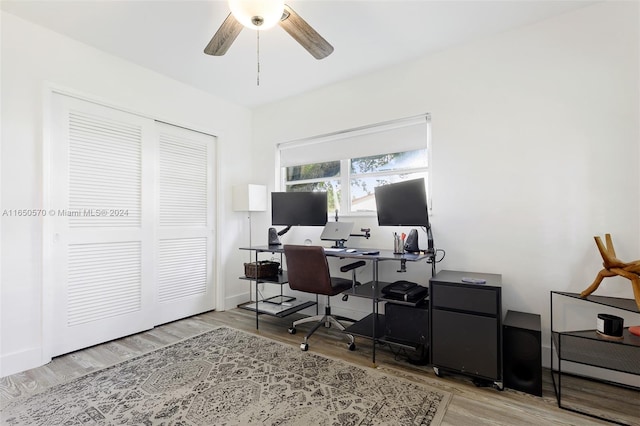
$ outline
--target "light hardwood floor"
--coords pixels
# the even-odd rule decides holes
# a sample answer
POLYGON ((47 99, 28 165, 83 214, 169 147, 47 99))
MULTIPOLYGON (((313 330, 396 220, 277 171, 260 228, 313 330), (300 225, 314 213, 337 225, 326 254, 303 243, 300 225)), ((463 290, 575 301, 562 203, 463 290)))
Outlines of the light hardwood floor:
MULTIPOLYGON (((219 326, 227 326, 256 334, 298 347, 308 327, 301 326, 297 335, 291 335, 286 331, 292 320, 300 317, 296 314, 282 319, 264 315, 260 316, 260 328, 256 331, 255 314, 242 309, 234 309, 224 312, 210 312, 160 326, 148 331, 55 358, 47 365, 0 379, 0 408, 13 398, 39 391, 43 389, 201 333, 219 326)), ((501 391, 488 387, 477 387, 467 378, 460 376, 450 376, 436 377, 431 367, 414 365, 408 362, 402 354, 395 354, 386 346, 377 346, 375 368, 451 392, 453 396, 442 424, 451 426, 478 425, 577 425, 581 426, 611 424, 587 416, 558 408, 556 402, 549 371, 544 372, 543 398, 538 397, 508 389, 501 391)), ((368 339, 356 338, 357 349, 352 352, 347 350, 346 340, 333 330, 320 329, 309 341, 310 351, 374 369, 371 359, 372 345, 368 339)), ((622 390, 616 387, 595 391, 600 385, 591 382, 575 384, 583 393, 594 395, 591 406, 594 406, 600 392, 620 392, 619 399, 626 401, 618 417, 623 423, 640 425, 640 394, 636 391, 622 390)), ((571 401, 571 389, 573 385, 567 384, 567 401, 571 401)))

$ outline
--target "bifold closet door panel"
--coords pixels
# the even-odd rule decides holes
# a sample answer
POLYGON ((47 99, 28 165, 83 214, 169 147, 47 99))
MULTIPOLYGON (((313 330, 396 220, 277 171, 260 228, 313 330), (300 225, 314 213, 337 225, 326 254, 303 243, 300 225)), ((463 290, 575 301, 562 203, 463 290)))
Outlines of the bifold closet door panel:
POLYGON ((161 324, 210 310, 215 309, 214 272, 214 229, 215 137, 164 123, 157 123, 158 139, 157 186, 158 190, 157 265, 158 275, 156 293, 158 307, 155 311, 154 323, 161 324))
POLYGON ((48 202, 49 213, 45 230, 45 293, 45 303, 52 303, 52 355, 58 355, 147 329, 152 328, 153 278, 149 266, 153 261, 153 252, 145 249, 145 241, 151 237, 149 222, 144 217, 145 210, 153 209, 143 201, 143 152, 151 148, 154 122, 145 118, 68 96, 54 93, 52 101, 52 134, 49 159, 48 202))
POLYGON ((44 156, 45 202, 48 214, 43 221, 43 300, 45 321, 44 338, 50 355, 55 356, 149 329, 157 325, 213 309, 215 305, 215 252, 215 137, 63 94, 54 93, 52 97, 51 137, 44 156))

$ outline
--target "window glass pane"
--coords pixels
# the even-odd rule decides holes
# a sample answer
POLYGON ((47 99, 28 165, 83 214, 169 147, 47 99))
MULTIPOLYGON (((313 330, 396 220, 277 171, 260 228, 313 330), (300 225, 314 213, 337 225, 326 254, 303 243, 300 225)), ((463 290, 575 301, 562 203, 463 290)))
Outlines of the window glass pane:
POLYGON ((342 192, 346 198, 344 208, 347 214, 351 212, 376 212, 374 193, 375 187, 410 179, 425 178, 425 183, 428 177, 427 166, 427 148, 417 150, 355 158, 345 162, 335 161, 285 167, 286 177, 286 191, 326 191, 328 196, 328 211, 331 215, 336 211, 341 212, 342 192), (341 165, 349 165, 351 172, 350 176, 341 173, 341 165), (348 179, 349 187, 342 191, 341 181, 348 179))
POLYGON ((341 196, 340 185, 340 180, 328 180, 326 181, 309 183, 286 185, 286 192, 300 192, 311 191, 315 192, 320 191, 327 191, 328 207, 328 212, 330 217, 335 210, 340 210, 340 200, 341 196))
POLYGON ((330 162, 318 163, 287 167, 286 170, 286 181, 290 182, 293 181, 329 178, 340 176, 340 161, 332 161, 330 162))
POLYGON ((370 177, 363 177, 351 179, 350 183, 351 197, 351 203, 350 210, 353 212, 372 212, 376 211, 374 192, 375 187, 412 179, 424 178, 426 187, 428 188, 426 172, 418 172, 412 173, 370 177))
POLYGON ((427 166, 427 148, 416 150, 396 153, 377 155, 365 157, 355 158, 351 160, 351 173, 358 174, 414 168, 427 166))

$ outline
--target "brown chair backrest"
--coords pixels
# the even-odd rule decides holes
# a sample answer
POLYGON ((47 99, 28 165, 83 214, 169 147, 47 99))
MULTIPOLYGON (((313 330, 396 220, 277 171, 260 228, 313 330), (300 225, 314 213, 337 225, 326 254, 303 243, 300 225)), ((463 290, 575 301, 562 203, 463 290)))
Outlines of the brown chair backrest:
POLYGON ((319 246, 289 245, 283 245, 286 261, 289 286, 294 290, 318 294, 329 295, 333 294, 331 281, 328 263, 323 248, 319 246))

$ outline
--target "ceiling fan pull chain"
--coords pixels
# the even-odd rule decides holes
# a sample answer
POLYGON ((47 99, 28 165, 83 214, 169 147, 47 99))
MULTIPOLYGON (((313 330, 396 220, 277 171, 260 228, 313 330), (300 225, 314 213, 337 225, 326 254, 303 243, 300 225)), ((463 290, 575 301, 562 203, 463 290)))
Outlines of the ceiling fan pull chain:
POLYGON ((260 38, 259 33, 260 35, 260 29, 256 30, 257 36, 257 86, 259 86, 260 82, 260 38))

